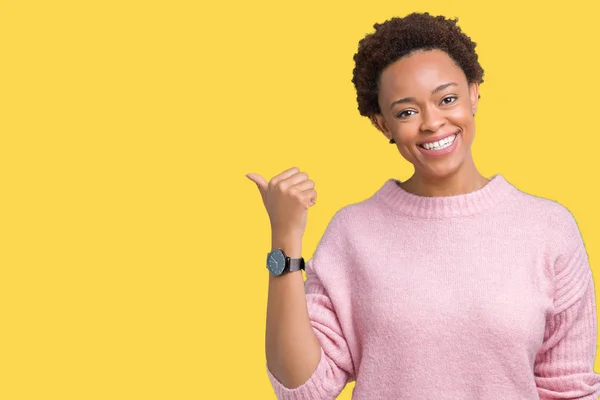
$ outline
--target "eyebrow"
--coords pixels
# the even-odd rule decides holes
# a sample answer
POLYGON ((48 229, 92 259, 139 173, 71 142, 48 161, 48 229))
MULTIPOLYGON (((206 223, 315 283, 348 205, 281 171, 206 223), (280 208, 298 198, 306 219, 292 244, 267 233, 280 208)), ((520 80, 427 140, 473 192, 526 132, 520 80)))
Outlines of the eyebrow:
MULTIPOLYGON (((453 82, 449 82, 441 85, 434 89, 431 93, 432 95, 447 88, 447 87, 454 86, 458 86, 457 83, 453 82)), ((393 108, 394 105, 402 103, 415 102, 415 98, 413 97, 406 97, 394 101, 393 103, 392 101, 390 108, 393 108)))

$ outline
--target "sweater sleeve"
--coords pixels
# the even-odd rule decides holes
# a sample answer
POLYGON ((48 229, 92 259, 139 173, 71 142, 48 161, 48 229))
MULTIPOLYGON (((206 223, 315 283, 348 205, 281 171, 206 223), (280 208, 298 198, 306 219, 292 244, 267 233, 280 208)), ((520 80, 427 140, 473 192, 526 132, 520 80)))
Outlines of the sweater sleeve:
POLYGON ((596 354, 597 330, 596 300, 593 276, 588 261, 587 253, 575 221, 569 216, 563 239, 555 246, 564 253, 557 256, 554 263, 554 313, 547 318, 543 344, 536 356, 534 368, 536 387, 541 400, 561 399, 597 400, 600 394, 600 374, 595 373, 593 367, 596 354))
POLYGON ((330 263, 340 264, 343 258, 343 250, 340 244, 340 236, 338 232, 339 216, 334 216, 320 242, 313 257, 306 264, 305 269, 306 273, 305 292, 309 317, 315 334, 321 346, 320 359, 316 369, 306 382, 295 388, 285 387, 271 372, 267 366, 267 373, 276 395, 279 400, 326 400, 335 399, 349 382, 354 380, 354 368, 348 345, 345 338, 334 306, 326 288, 320 278, 315 264, 323 265, 324 272, 331 267, 330 263))

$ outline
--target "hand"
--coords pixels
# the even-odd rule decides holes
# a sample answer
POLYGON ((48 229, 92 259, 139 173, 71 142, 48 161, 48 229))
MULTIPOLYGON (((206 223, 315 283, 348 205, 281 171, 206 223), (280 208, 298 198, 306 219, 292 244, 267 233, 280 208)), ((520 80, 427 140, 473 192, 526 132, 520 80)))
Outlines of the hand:
POLYGON ((308 208, 316 203, 316 193, 314 181, 308 179, 308 175, 297 168, 293 167, 280 173, 274 177, 267 183, 265 179, 258 174, 252 173, 245 175, 257 185, 263 200, 263 203, 268 213, 273 233, 285 236, 292 235, 303 236, 306 226, 308 208))

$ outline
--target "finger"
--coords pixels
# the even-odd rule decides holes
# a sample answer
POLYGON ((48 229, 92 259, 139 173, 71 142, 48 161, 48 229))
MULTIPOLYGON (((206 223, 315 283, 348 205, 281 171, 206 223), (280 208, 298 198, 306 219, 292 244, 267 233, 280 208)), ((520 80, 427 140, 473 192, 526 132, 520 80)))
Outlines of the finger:
POLYGON ((288 189, 307 180, 308 180, 308 174, 304 172, 299 172, 295 174, 294 174, 287 178, 279 182, 278 186, 283 189, 288 189))
POLYGON ((317 191, 315 190, 313 190, 312 193, 312 198, 311 196, 309 205, 311 206, 315 204, 316 204, 317 195, 317 191))
POLYGON ((302 192, 301 191, 301 195, 307 208, 317 203, 316 202, 317 193, 315 189, 310 189, 302 192))
POLYGON ((270 180, 269 184, 274 185, 278 184, 281 181, 299 172, 299 168, 295 167, 292 167, 280 173, 274 177, 270 180))
POLYGON ((254 173, 253 173, 246 174, 246 177, 255 183, 257 186, 264 201, 265 197, 268 183, 266 181, 261 175, 254 173))
MULTIPOLYGON (((289 190, 294 190, 300 192, 312 189, 316 186, 314 181, 310 179, 307 179, 300 182, 293 185, 293 186, 289 187, 289 190)), ((287 178, 290 179, 292 178, 287 178)))

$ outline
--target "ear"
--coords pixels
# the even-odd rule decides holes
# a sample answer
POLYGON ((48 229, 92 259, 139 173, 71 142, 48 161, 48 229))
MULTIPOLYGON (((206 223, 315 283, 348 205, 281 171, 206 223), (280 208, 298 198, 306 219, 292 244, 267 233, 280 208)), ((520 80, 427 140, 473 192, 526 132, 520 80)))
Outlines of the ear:
POLYGON ((471 102, 472 112, 474 116, 476 112, 478 104, 479 97, 479 87, 478 83, 474 82, 469 84, 470 100, 471 102))
POLYGON ((383 133, 385 137, 389 140, 393 139, 393 138, 389 129, 388 129, 384 119, 382 115, 380 114, 373 114, 369 116, 369 117, 372 123, 379 131, 383 133))

